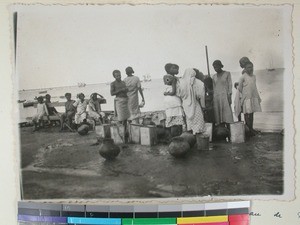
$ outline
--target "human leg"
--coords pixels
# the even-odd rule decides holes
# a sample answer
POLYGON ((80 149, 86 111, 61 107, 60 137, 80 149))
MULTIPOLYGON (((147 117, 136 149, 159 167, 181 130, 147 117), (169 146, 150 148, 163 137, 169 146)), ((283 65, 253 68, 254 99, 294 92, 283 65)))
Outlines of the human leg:
POLYGON ((251 125, 251 126, 250 130, 253 136, 254 135, 256 134, 256 132, 253 128, 254 114, 255 113, 251 113, 249 114, 250 120, 249 118, 251 125))
POLYGON ((241 122, 241 112, 238 116, 238 121, 241 122))
POLYGON ((60 130, 63 130, 64 126, 64 123, 66 119, 66 113, 63 113, 60 117, 60 130))

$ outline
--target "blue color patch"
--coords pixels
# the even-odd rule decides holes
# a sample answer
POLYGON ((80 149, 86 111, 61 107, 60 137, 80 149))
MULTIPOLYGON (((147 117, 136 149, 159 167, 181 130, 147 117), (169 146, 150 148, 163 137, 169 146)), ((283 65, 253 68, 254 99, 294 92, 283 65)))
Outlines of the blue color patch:
POLYGON ((77 224, 94 225, 121 225, 121 219, 117 218, 92 218, 74 217, 68 217, 67 219, 69 224, 77 224))

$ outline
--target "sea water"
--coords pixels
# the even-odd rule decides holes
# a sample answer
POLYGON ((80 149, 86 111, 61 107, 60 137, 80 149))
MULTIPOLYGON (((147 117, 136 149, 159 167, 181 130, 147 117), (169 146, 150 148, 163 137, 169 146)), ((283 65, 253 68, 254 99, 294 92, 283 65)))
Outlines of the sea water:
MULTIPOLYGON (((261 105, 263 112, 259 113, 255 113, 254 123, 254 127, 260 130, 267 131, 279 131, 283 129, 283 108, 284 104, 283 95, 284 94, 283 87, 284 69, 277 69, 273 71, 261 70, 255 71, 257 81, 257 85, 262 101, 261 105)), ((72 94, 72 98, 75 99, 78 93, 84 93, 86 99, 89 99, 92 93, 97 92, 106 98, 107 103, 102 105, 102 110, 114 110, 114 97, 110 95, 110 83, 100 83, 96 84, 89 84, 84 87, 72 86, 58 87, 29 90, 19 90, 19 100, 34 100, 34 98, 41 95, 50 94, 52 102, 62 102, 66 101, 64 95, 67 91, 72 94)), ((146 82, 142 82, 142 86, 146 105, 140 110, 143 112, 164 110, 164 101, 163 103, 165 87, 162 78, 158 79, 152 79, 152 81, 146 82)), ((36 113, 36 108, 32 107, 24 108, 22 103, 19 103, 20 118, 19 122, 23 122, 36 113)), ((241 72, 231 72, 233 87, 232 103, 233 102, 236 91, 233 84, 238 81, 241 76, 241 72)), ((64 112, 64 107, 56 107, 57 111, 64 112)))

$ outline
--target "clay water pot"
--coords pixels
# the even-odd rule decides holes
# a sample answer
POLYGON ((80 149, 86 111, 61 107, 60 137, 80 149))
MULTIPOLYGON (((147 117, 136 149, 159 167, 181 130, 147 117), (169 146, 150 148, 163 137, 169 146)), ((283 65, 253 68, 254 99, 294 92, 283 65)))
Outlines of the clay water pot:
POLYGON ((181 137, 187 142, 188 142, 191 148, 195 145, 196 141, 196 137, 191 133, 185 132, 181 134, 180 137, 181 137))
POLYGON ((120 152, 120 149, 118 145, 114 144, 114 143, 113 139, 109 138, 105 138, 102 140, 102 144, 100 145, 99 154, 104 158, 108 160, 112 160, 118 156, 120 152))
POLYGON ((183 157, 190 149, 190 145, 184 138, 180 137, 174 137, 168 148, 168 152, 173 156, 179 158, 179 157, 183 157))
POLYGON ((230 133, 228 129, 225 127, 221 126, 217 126, 217 128, 216 126, 213 133, 214 139, 219 140, 223 140, 227 138, 228 136, 229 138, 230 133))
POLYGON ((89 125, 85 124, 82 124, 77 130, 77 132, 81 135, 86 135, 89 131, 89 125))

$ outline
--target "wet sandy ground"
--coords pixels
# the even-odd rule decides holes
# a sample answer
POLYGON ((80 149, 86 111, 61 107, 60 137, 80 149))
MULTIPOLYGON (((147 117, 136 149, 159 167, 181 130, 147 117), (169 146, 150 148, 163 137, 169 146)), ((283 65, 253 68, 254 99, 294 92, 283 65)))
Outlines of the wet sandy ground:
POLYGON ((100 156, 98 152, 99 146, 89 146, 97 141, 94 131, 85 136, 81 136, 76 133, 58 133, 58 127, 31 133, 32 128, 20 128, 21 138, 21 152, 23 189, 24 199, 87 198, 143 198, 203 196, 212 195, 216 196, 239 195, 264 195, 268 194, 279 195, 283 193, 283 136, 278 133, 263 133, 252 138, 241 144, 233 144, 221 142, 211 144, 209 151, 198 151, 194 148, 182 159, 173 158, 167 151, 168 145, 160 144, 154 147, 149 147, 131 144, 123 146, 120 154, 115 161, 107 161, 100 156))

